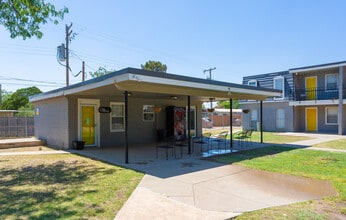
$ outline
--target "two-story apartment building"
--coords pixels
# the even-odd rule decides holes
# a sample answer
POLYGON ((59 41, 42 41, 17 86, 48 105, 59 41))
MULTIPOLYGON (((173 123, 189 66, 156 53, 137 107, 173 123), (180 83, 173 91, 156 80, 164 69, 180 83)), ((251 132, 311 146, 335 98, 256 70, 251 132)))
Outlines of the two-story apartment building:
MULTIPOLYGON (((281 131, 312 132, 342 134, 346 134, 346 61, 290 69, 286 71, 248 76, 243 78, 243 84, 258 87, 279 89, 283 91, 282 96, 280 97, 269 98, 263 101, 263 131, 281 131)), ((243 111, 243 125, 244 129, 254 129, 258 128, 260 109, 260 103, 254 100, 244 100, 241 102, 243 111)))

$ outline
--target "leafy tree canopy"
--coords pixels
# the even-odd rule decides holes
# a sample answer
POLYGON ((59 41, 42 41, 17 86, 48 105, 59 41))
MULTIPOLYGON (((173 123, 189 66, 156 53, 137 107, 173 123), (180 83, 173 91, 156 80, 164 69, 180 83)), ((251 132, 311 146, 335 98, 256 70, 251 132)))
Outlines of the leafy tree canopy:
POLYGON ((22 107, 26 106, 29 102, 29 96, 30 96, 41 93, 43 92, 38 88, 34 86, 32 87, 31 87, 19 89, 15 92, 11 94, 4 100, 3 101, 1 108, 1 109, 8 110, 17 110, 22 107))
POLYGON ((21 116, 32 117, 34 116, 34 105, 31 103, 27 103, 26 105, 21 107, 18 109, 19 111, 17 115, 17 116, 21 116))
POLYGON ((65 13, 68 13, 68 8, 64 7, 64 8, 60 10, 56 10, 54 5, 50 3, 47 3, 43 0, 0 0, 0 24, 4 26, 10 33, 11 38, 21 37, 25 40, 34 36, 38 38, 38 39, 42 38, 43 34, 40 30, 40 25, 45 24, 49 21, 55 23, 53 24, 58 24, 59 20, 63 19, 65 13))
MULTIPOLYGON (((228 101, 220 101, 217 103, 217 107, 220 108, 224 108, 229 109, 230 107, 230 102, 228 101)), ((232 100, 232 107, 233 109, 237 109, 240 108, 239 100, 232 100)))
POLYGON ((164 63, 163 65, 160 61, 152 61, 151 60, 147 61, 144 65, 142 63, 141 67, 142 69, 147 70, 159 72, 165 72, 167 71, 167 67, 164 63))
POLYGON ((89 72, 90 76, 93 78, 99 77, 113 72, 116 70, 108 70, 104 67, 99 67, 98 70, 97 70, 94 72, 89 72))

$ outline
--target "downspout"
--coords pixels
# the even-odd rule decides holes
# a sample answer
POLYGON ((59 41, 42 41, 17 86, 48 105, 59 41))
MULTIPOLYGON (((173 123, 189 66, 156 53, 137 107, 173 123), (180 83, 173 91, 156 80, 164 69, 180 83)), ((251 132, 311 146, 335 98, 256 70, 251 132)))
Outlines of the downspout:
POLYGON ((339 96, 338 113, 338 133, 339 135, 343 135, 343 66, 339 67, 339 96))
POLYGON ((232 103, 233 101, 231 97, 230 100, 230 120, 229 118, 230 122, 230 146, 231 152, 232 154, 233 146, 233 119, 232 121, 233 117, 233 108, 232 103))
POLYGON ((263 143, 263 102, 261 99, 260 104, 260 143, 264 144, 263 143))

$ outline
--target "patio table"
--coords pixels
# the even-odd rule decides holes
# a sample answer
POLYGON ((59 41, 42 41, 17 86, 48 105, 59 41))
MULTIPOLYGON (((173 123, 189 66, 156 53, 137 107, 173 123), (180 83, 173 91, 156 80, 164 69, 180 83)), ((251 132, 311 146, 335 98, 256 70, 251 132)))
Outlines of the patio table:
POLYGON ((172 157, 174 156, 175 158, 175 149, 173 145, 160 145, 156 146, 156 157, 158 160, 158 150, 161 149, 165 149, 166 156, 166 160, 168 160, 168 150, 171 149, 172 153, 172 157))

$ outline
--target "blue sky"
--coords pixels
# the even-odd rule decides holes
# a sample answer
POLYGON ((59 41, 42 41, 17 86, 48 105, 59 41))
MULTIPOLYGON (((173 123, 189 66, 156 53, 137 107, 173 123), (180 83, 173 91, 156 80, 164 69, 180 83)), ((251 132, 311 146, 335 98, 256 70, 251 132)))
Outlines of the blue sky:
MULTIPOLYGON (((8 32, 0 26, 0 83, 3 89, 10 91, 35 85, 45 92, 65 85, 65 68, 56 61, 56 47, 65 41, 65 24, 73 23, 72 31, 77 34, 70 44, 71 54, 71 68, 74 73, 80 72, 82 59, 86 62, 86 72, 95 71, 99 66, 117 70, 127 67, 138 68, 148 60, 160 61, 168 66, 168 73, 205 78, 203 70, 213 67, 217 68, 212 73, 212 79, 237 83, 241 83, 243 76, 287 70, 291 68, 346 60, 346 35, 345 20, 346 1, 294 0, 213 0, 176 0, 172 1, 152 0, 128 0, 124 1, 112 0, 93 1, 89 0, 78 1, 62 0, 52 2, 60 9, 64 4, 70 11, 59 25, 48 24, 43 26, 44 37, 40 40, 34 38, 29 40, 11 39, 8 32)), ((76 78, 70 75, 71 84, 81 81, 81 77, 76 78)))

